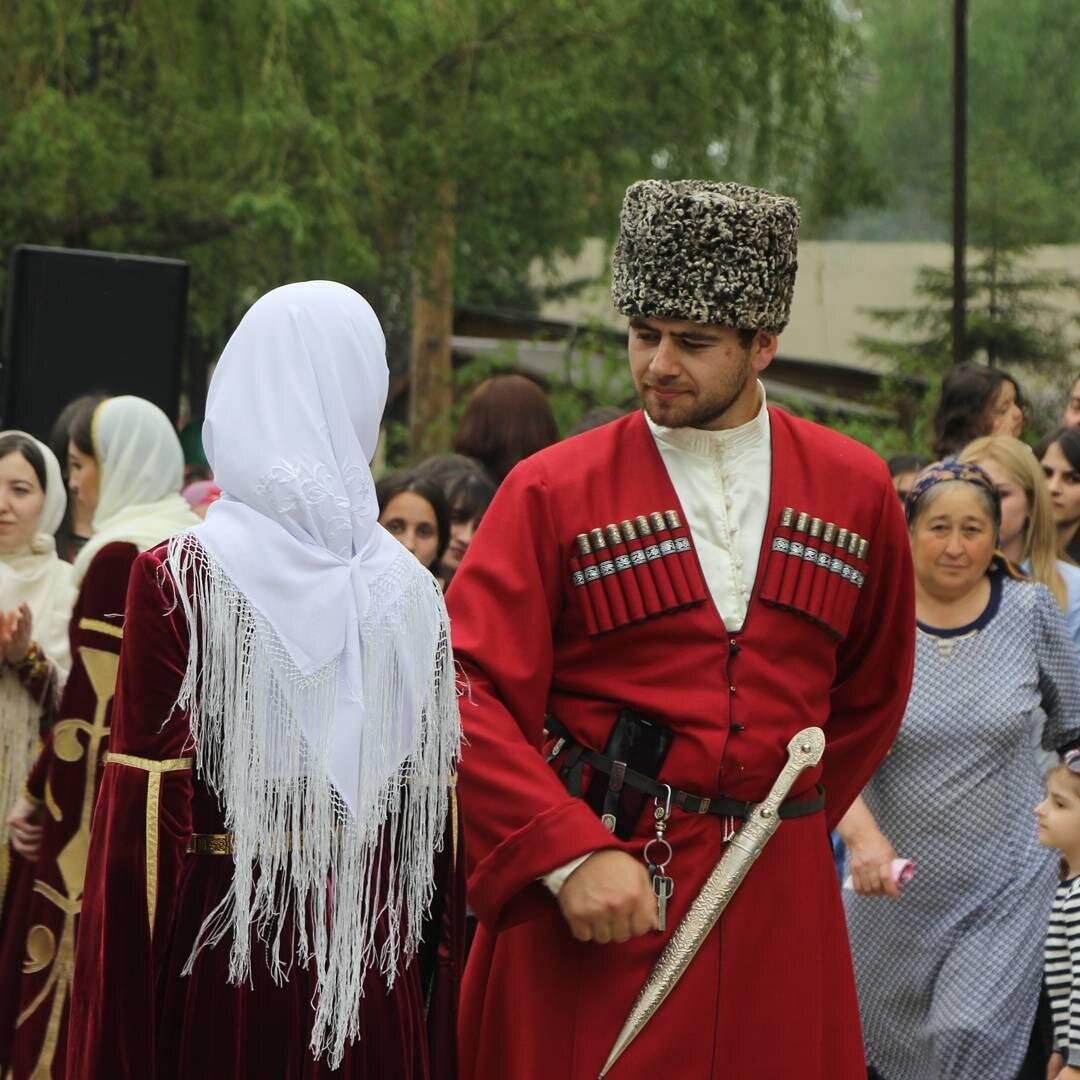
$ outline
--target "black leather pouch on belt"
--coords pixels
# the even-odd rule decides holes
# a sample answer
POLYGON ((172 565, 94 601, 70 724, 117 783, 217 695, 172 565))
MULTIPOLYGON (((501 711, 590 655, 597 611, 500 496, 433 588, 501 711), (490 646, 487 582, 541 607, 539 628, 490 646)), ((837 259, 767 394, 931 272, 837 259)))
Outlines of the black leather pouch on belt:
POLYGON ((592 776, 584 798, 606 825, 619 839, 628 840, 632 837, 648 796, 622 783, 622 772, 628 767, 649 777, 658 778, 675 735, 671 730, 626 707, 620 711, 606 743, 604 753, 614 764, 610 777, 597 772, 592 776))

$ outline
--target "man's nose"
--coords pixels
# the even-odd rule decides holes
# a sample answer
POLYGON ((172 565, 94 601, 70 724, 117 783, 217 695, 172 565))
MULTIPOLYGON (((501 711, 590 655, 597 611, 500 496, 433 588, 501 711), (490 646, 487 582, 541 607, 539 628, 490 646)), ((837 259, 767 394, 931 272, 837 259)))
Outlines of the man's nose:
POLYGON ((654 375, 659 378, 667 378, 675 376, 681 373, 681 361, 677 347, 673 340, 666 336, 662 336, 655 351, 649 366, 654 375))

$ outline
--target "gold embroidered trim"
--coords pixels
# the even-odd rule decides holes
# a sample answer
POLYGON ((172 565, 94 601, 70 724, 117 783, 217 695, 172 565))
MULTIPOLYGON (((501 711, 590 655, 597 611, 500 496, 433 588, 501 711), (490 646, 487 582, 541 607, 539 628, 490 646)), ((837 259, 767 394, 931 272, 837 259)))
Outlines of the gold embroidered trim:
POLYGON ((451 824, 452 832, 452 867, 456 869, 459 853, 459 811, 456 787, 456 775, 450 793, 451 824))
POLYGON ((188 757, 158 760, 109 751, 104 756, 104 764, 114 764, 130 766, 151 773, 162 773, 189 770, 193 768, 194 757, 188 757))
POLYGON ((123 765, 139 769, 147 773, 145 840, 146 874, 146 893, 149 934, 152 941, 154 930, 158 884, 158 831, 162 776, 166 773, 190 770, 193 766, 193 757, 157 760, 109 751, 104 754, 104 764, 123 765))
POLYGON ((101 620, 89 618, 81 618, 79 624, 79 629, 102 633, 120 639, 123 637, 123 629, 101 620))
POLYGON ((149 771, 147 778, 146 841, 146 890, 150 940, 152 941, 155 923, 158 870, 158 827, 162 771, 149 771))
POLYGON ((30 792, 28 788, 24 786, 22 793, 25 798, 34 805, 39 807, 44 805, 45 800, 37 797, 30 792))

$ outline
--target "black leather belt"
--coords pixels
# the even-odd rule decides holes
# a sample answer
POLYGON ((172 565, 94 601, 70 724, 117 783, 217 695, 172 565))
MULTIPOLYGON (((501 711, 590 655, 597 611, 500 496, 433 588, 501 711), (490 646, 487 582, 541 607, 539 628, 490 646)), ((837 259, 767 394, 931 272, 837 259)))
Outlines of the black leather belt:
MULTIPOLYGON (((559 774, 572 795, 581 796, 581 766, 586 765, 610 778, 615 791, 624 784, 648 795, 666 800, 670 789, 672 804, 689 813, 744 819, 754 803, 732 799, 722 795, 714 798, 702 796, 673 788, 581 744, 553 715, 545 717, 545 727, 557 740, 546 758, 550 764, 565 751, 565 756, 559 768, 559 774)), ((825 806, 825 790, 820 783, 815 786, 816 796, 812 798, 797 797, 782 804, 779 814, 781 819, 795 819, 819 813, 825 806)))

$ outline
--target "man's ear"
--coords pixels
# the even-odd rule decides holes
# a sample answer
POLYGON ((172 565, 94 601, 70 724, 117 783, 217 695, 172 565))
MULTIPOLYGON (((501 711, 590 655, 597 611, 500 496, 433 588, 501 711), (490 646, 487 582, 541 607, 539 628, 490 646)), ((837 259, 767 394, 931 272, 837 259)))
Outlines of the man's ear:
POLYGON ((758 373, 763 372, 771 363, 778 349, 779 335, 759 329, 755 335, 751 348, 750 358, 753 369, 758 373))

